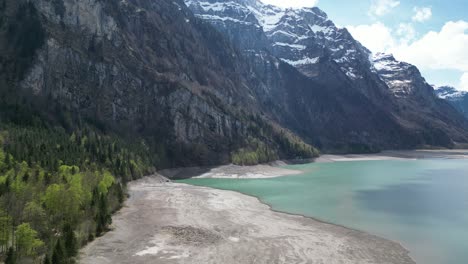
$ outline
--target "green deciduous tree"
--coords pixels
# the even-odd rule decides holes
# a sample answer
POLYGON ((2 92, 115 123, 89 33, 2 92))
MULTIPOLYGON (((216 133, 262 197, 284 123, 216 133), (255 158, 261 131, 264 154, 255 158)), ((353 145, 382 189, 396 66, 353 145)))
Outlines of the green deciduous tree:
MULTIPOLYGON (((0 119, 0 256, 3 260, 9 248, 13 244, 7 263, 21 262, 41 255, 46 263, 72 263, 71 258, 76 255, 78 247, 91 237, 106 231, 111 221, 111 212, 120 207, 124 200, 125 178, 139 177, 151 170, 147 148, 142 148, 143 144, 128 144, 114 135, 106 135, 89 127, 83 127, 69 133, 60 127, 34 124, 28 121, 29 126, 5 125, 0 119)), ((13 112, 16 116, 20 111, 15 108, 13 112)), ((0 101, 0 111, 2 106, 0 101)))
POLYGON ((37 254, 37 250, 44 246, 44 242, 37 238, 37 232, 33 229, 31 227, 28 223, 23 223, 17 227, 15 234, 16 236, 16 245, 17 251, 19 255, 34 256, 37 254))

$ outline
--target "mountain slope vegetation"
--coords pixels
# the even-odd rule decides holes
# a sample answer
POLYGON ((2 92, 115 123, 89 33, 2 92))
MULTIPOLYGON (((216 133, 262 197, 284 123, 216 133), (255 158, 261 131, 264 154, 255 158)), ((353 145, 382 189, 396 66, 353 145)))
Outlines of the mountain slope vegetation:
POLYGON ((271 121, 258 109, 242 76, 243 70, 236 50, 209 25, 194 18, 184 4, 171 1, 121 1, 94 1, 94 5, 75 1, 25 1, 1 0, 0 5, 0 205, 0 258, 7 263, 38 261, 45 263, 72 263, 79 247, 106 231, 111 221, 110 214, 120 208, 125 198, 126 183, 152 173, 157 169, 176 166, 205 165, 233 162, 241 164, 251 164, 283 158, 306 158, 318 155, 318 151, 284 128, 271 121), (185 19, 192 19, 194 23, 187 23, 185 19), (174 36, 173 31, 182 33, 174 36))
MULTIPOLYGON (((126 183, 164 168, 232 163, 250 165, 281 159, 301 159, 317 157, 320 149, 326 152, 372 152, 392 148, 399 149, 423 146, 452 147, 468 139, 466 123, 446 104, 438 102, 416 73, 418 95, 410 98, 395 98, 388 84, 380 77, 369 58, 370 53, 343 29, 338 30, 321 10, 315 9, 285 13, 277 24, 266 24, 253 12, 241 23, 234 17, 221 24, 209 20, 210 10, 203 7, 205 1, 189 1, 190 10, 182 0, 88 0, 0 0, 0 258, 7 263, 38 261, 45 263, 73 263, 78 248, 107 230, 111 221, 110 214, 120 208, 125 198, 126 183), (299 43, 272 33, 282 31, 298 16, 308 23, 320 20, 335 31, 325 36, 326 28, 312 27, 317 31, 299 43), (343 38, 343 49, 332 55, 329 37, 343 38), (347 61, 338 62, 350 49, 358 55, 347 61), (411 105, 415 103, 429 106, 419 110, 411 105)), ((234 7, 250 5, 259 8, 261 2, 236 0, 234 7)), ((242 14, 243 10, 226 14, 230 16, 242 14)), ((305 25, 298 24, 294 28, 299 29, 305 25)))

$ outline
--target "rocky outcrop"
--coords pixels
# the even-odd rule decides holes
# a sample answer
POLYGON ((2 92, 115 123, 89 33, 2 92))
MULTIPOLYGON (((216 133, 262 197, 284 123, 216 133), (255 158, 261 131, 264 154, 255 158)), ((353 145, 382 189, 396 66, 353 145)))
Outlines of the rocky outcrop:
POLYGON ((121 1, 117 3, 108 3, 100 1, 35 1, 35 6, 44 17, 43 23, 48 33, 46 44, 37 52, 37 57, 33 65, 21 83, 22 89, 30 89, 37 94, 50 95, 56 99, 71 104, 75 108, 106 121, 135 126, 135 130, 144 129, 150 123, 163 124, 166 119, 172 128, 176 139, 185 142, 202 142, 212 137, 230 138, 234 135, 241 135, 242 126, 228 112, 222 104, 215 106, 202 94, 207 90, 213 97, 226 103, 230 101, 248 101, 247 96, 250 92, 246 89, 239 93, 232 79, 222 70, 229 64, 232 70, 236 71, 235 52, 214 36, 210 37, 203 30, 203 25, 190 23, 191 15, 189 11, 183 9, 183 3, 164 1, 156 3, 149 1, 121 1), (218 54, 208 51, 208 44, 214 49, 220 50, 218 54), (176 31, 181 32, 179 37, 170 36, 176 31))

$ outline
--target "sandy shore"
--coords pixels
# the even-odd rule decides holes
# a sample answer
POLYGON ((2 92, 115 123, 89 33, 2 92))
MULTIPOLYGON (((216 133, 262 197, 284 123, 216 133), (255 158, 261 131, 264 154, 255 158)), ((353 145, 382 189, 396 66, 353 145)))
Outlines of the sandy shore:
POLYGON ((468 150, 410 150, 406 151, 384 151, 380 153, 374 154, 368 154, 332 155, 323 155, 316 159, 315 162, 328 162, 351 161, 381 160, 391 160, 414 159, 468 159, 468 150))
POLYGON ((156 176, 133 182, 129 185, 130 198, 123 209, 113 217, 114 230, 91 243, 80 252, 80 263, 100 264, 109 263, 201 263, 245 264, 254 263, 325 263, 329 264, 338 263, 344 264, 353 263, 365 264, 392 263, 398 264, 413 263, 406 250, 396 243, 361 232, 321 222, 308 218, 275 212, 255 198, 234 192, 165 182, 156 176))
MULTIPOLYGON (((246 166, 226 165, 215 167, 201 167, 181 168, 165 170, 158 172, 166 177, 173 179, 180 179, 196 177, 197 178, 237 178, 241 179, 270 178, 292 175, 296 175, 303 172, 291 169, 280 168, 288 163, 280 160, 266 165, 246 166)), ((375 154, 361 154, 339 155, 324 155, 308 162, 316 162, 321 163, 332 162, 355 161, 388 160, 421 159, 468 159, 468 150, 412 150, 410 151, 386 151, 375 154)))
MULTIPOLYGON (((255 198, 234 192, 167 182, 163 177, 148 177, 129 184, 130 197, 122 210, 113 217, 113 230, 90 244, 80 252, 80 263, 100 264, 109 263, 130 263, 134 264, 153 263, 221 263, 225 264, 274 263, 357 263, 361 264, 396 263, 400 264, 413 263, 406 250, 397 243, 361 232, 325 223, 304 217, 275 212, 255 198)), ((287 163, 277 162, 272 164, 244 167, 230 165, 208 168, 199 167, 167 170, 160 172, 165 176, 172 178, 202 177, 207 178, 266 178, 297 174, 302 172, 278 167, 287 163)), ((379 154, 361 155, 323 155, 314 162, 334 162, 366 160, 415 159, 457 159, 468 158, 468 150, 417 150, 413 151, 387 151, 379 154)))
POLYGON ((201 167, 181 168, 164 170, 159 172, 160 174, 172 179, 179 179, 195 177, 198 178, 236 178, 240 179, 244 178, 271 178, 283 176, 300 174, 302 171, 281 168, 279 167, 287 164, 279 161, 268 165, 245 166, 231 165, 224 165, 215 167, 205 168, 201 167))

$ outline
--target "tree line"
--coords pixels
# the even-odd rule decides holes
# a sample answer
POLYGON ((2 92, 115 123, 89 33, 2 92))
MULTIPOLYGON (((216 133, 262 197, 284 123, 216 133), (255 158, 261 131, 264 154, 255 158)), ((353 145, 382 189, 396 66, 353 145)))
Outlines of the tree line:
POLYGON ((255 115, 250 115, 247 120, 248 126, 247 128, 249 136, 245 137, 234 149, 231 154, 231 163, 238 165, 254 165, 282 159, 306 159, 316 157, 319 155, 319 151, 299 138, 283 128, 277 127, 266 121, 261 116, 255 115))
POLYGON ((73 263, 79 248, 106 231, 111 223, 111 214, 120 208, 125 198, 126 182, 139 178, 153 170, 144 143, 125 144, 117 137, 100 133, 90 128, 81 129, 68 134, 64 129, 56 128, 13 126, 3 127, 0 133, 0 258, 7 263, 15 263, 29 260, 35 263, 73 263))

